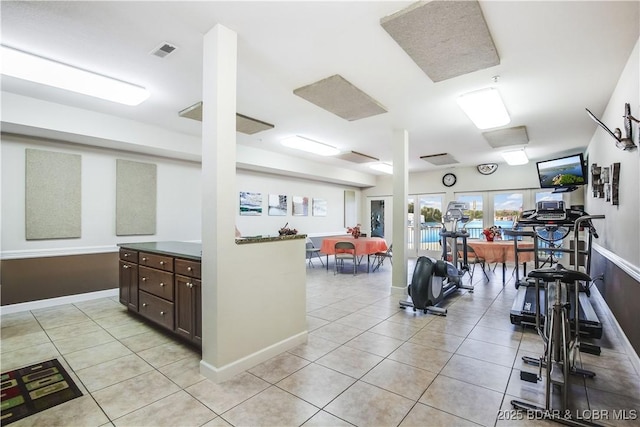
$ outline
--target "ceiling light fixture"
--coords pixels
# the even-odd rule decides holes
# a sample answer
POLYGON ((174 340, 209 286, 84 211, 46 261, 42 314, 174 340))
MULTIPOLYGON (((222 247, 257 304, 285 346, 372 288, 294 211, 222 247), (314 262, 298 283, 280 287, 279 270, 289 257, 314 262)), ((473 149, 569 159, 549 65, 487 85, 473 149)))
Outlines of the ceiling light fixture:
POLYGON ((522 165, 527 164, 529 160, 523 148, 519 150, 507 151, 501 153, 507 164, 512 165, 522 165))
POLYGON ((389 164, 385 163, 375 163, 370 165, 370 168, 387 174, 393 174, 393 166, 389 164))
POLYGON ((148 98, 150 94, 145 88, 91 72, 87 71, 1 45, 1 59, 0 70, 1 74, 95 97, 110 101, 132 106, 138 105, 148 98))
POLYGON ((458 97, 457 101, 461 108, 479 129, 487 129, 507 125, 510 121, 509 115, 497 89, 491 88, 487 88, 464 94, 458 97))
POLYGON ((323 156, 329 156, 336 155, 340 153, 338 149, 332 146, 300 136, 293 136, 280 141, 281 144, 287 147, 304 151, 323 156))

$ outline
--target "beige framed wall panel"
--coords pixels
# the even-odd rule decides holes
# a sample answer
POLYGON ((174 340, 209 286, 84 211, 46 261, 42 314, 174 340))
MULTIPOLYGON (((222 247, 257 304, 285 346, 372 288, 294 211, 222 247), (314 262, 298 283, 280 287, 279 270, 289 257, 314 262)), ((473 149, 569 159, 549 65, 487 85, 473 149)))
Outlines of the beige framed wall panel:
POLYGON ((25 218, 26 240, 81 238, 81 159, 80 155, 27 148, 25 154, 25 218))
POLYGON ((2 306, 59 297, 112 289, 118 288, 118 252, 63 256, 14 259, 2 260, 0 277, 2 306))
POLYGON ((157 187, 157 165, 120 159, 116 159, 116 235, 120 236, 131 235, 156 235, 157 187))

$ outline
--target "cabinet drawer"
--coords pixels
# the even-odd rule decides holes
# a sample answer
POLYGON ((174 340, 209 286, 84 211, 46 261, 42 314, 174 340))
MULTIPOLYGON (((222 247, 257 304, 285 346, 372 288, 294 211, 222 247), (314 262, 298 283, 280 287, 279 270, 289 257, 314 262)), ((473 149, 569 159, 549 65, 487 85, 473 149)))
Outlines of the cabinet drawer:
POLYGON ((140 251, 139 258, 139 264, 142 265, 159 269, 172 272, 173 270, 173 257, 141 252, 140 251))
POLYGON ((181 259, 175 258, 175 273, 185 276, 197 278, 201 278, 201 263, 199 262, 192 261, 181 259))
POLYGON ((174 290, 173 273, 167 272, 146 267, 140 265, 139 270, 139 289, 173 302, 174 290))
POLYGON ((121 260, 130 262, 135 263, 139 262, 138 261, 138 252, 136 251, 121 248, 119 252, 120 258, 121 260))
POLYGON ((170 302, 157 297, 142 291, 139 294, 139 313, 149 319, 171 330, 174 330, 174 304, 170 302))

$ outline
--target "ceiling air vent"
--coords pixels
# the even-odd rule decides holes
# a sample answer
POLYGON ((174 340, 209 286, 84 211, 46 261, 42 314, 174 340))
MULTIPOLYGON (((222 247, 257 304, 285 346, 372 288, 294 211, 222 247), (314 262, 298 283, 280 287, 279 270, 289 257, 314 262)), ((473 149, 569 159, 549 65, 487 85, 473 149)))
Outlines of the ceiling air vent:
POLYGON ((151 54, 158 57, 163 58, 174 52, 177 48, 176 46, 172 45, 167 42, 163 42, 158 46, 151 51, 150 54, 151 54))

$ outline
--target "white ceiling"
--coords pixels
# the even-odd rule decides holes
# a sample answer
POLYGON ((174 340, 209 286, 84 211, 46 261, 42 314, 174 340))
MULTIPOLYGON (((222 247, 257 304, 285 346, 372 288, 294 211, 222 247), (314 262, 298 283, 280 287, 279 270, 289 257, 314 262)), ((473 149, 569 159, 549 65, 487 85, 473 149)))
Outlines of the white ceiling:
MULTIPOLYGON (((238 32, 238 112, 273 124, 276 128, 252 135, 237 133, 239 144, 308 157, 279 145, 282 138, 296 134, 328 143, 344 151, 358 151, 391 163, 391 129, 406 129, 409 134, 409 163, 411 171, 445 169, 420 160, 420 156, 449 152, 463 165, 502 161, 499 149, 492 149, 455 102, 458 95, 488 86, 498 87, 513 120, 506 127, 526 125, 530 141, 525 150, 533 161, 585 149, 597 126, 586 114, 585 107, 601 116, 639 34, 639 1, 483 1, 479 2, 501 60, 499 65, 434 84, 380 26, 380 19, 413 4, 409 1, 245 2, 187 2, 1 1, 2 44, 30 52, 146 87, 152 96, 138 107, 126 107, 2 76, 1 90, 146 122, 191 135, 199 135, 201 122, 179 117, 177 112, 201 100, 202 62, 202 35, 218 23, 238 32), (330 113, 293 94, 293 90, 338 73, 384 106, 388 113, 350 122, 330 113), (164 60, 148 53, 164 41, 179 48, 164 60), (494 75, 501 76, 497 84, 491 80, 494 75)), ((366 166, 338 159, 322 159, 334 165, 375 173, 366 166)), ((623 127, 621 122, 608 127, 623 127)))

